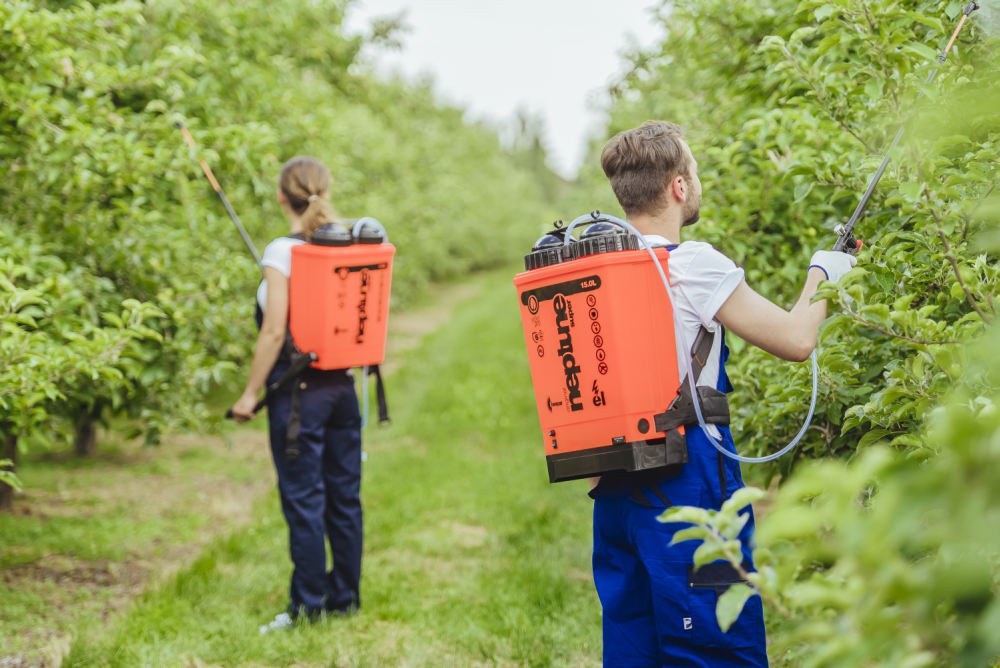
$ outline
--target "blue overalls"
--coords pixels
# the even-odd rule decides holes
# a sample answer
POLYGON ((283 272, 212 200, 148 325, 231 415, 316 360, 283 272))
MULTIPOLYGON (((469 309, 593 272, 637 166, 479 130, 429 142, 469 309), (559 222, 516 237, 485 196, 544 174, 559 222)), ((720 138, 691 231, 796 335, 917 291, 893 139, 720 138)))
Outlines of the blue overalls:
MULTIPOLYGON (((640 668, 681 667, 720 668, 768 665, 761 597, 751 596, 735 624, 724 634, 718 626, 715 614, 717 598, 733 581, 733 569, 725 564, 709 564, 694 572, 693 555, 701 541, 687 541, 671 546, 673 533, 690 525, 678 523, 662 524, 656 519, 669 505, 720 509, 723 501, 743 486, 739 463, 719 455, 698 426, 685 428, 689 460, 678 469, 662 469, 657 477, 611 476, 590 493, 595 498, 593 567, 595 583, 603 608, 604 668, 640 668)), ((751 509, 750 518, 740 535, 745 569, 753 570, 751 552, 753 548, 755 527, 751 509)), ((722 393, 732 390, 724 366, 729 351, 723 340, 717 389, 722 393)), ((729 427, 717 426, 729 451, 736 452, 729 427)))
MULTIPOLYGON (((360 607, 360 584, 363 534, 360 492, 361 476, 361 419, 353 380, 346 370, 322 370, 307 368, 296 381, 270 395, 267 403, 271 446, 283 511, 289 526, 290 555, 294 566, 290 589, 290 613, 313 616, 324 610, 333 613, 349 613, 360 607), (294 406, 297 392, 299 421, 297 443, 299 454, 297 458, 286 456, 290 420, 294 420, 294 406), (329 537, 334 569, 327 573, 325 537, 329 537)), ((280 358, 267 379, 268 386, 274 383, 288 367, 289 361, 280 358)), ((258 327, 262 321, 262 314, 258 308, 258 327)))

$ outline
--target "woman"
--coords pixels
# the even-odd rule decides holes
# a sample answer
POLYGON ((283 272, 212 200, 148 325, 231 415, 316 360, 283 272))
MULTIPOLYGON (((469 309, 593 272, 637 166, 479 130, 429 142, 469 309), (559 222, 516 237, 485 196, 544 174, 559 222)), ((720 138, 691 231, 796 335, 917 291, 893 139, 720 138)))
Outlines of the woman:
MULTIPOLYGON (((358 609, 363 534, 360 495, 361 461, 360 415, 352 378, 347 370, 305 369, 294 392, 290 386, 274 394, 267 400, 270 440, 283 510, 290 529, 290 550, 293 566, 288 615, 279 615, 269 628, 290 624, 301 614, 313 620, 325 614, 349 614, 358 609), (329 537, 334 569, 326 571, 325 535, 329 537), (297 444, 298 458, 286 456, 286 446, 297 444)), ((329 201, 331 177, 327 166, 312 157, 295 157, 282 166, 277 198, 290 224, 290 234, 270 242, 263 255, 264 276, 257 293, 257 319, 260 330, 247 387, 231 411, 239 423, 253 418, 258 395, 265 385, 275 382, 291 363, 285 345, 288 330, 289 286, 292 247, 305 242, 317 228, 337 218, 329 201)))

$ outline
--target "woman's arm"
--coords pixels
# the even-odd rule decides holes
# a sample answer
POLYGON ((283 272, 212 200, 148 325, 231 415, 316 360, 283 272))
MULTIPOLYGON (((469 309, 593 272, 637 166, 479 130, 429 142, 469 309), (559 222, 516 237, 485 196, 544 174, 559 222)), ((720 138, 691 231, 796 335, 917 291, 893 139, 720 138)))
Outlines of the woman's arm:
POLYGON ((267 297, 262 326, 255 346, 253 360, 247 384, 243 394, 232 408, 234 419, 241 423, 253 418, 258 395, 264 386, 284 344, 287 329, 289 302, 289 279, 273 267, 264 267, 264 276, 267 281, 267 297))
POLYGON ((811 267, 808 271, 806 284, 798 301, 791 311, 786 311, 757 293, 743 281, 716 314, 716 319, 742 339, 784 360, 799 362, 807 360, 817 343, 818 330, 827 315, 827 300, 820 300, 813 304, 809 303, 820 282, 827 279, 824 270, 818 267, 811 267))

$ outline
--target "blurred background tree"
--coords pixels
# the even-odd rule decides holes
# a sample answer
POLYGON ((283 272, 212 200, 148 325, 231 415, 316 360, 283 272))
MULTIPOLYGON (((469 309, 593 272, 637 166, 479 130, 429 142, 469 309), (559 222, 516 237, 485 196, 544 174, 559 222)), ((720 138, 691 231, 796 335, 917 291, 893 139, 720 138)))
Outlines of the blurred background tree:
MULTIPOLYGON (((333 203, 345 217, 372 215, 384 222, 398 250, 393 305, 410 303, 432 282, 508 262, 531 243, 538 220, 552 219, 540 179, 547 168, 530 160, 531 146, 500 152, 496 131, 464 121, 462 110, 437 102, 428 86, 375 78, 356 59, 365 40, 391 47, 403 24, 389 19, 374 25, 370 37, 347 37, 342 30, 344 2, 170 0, 166 2, 11 2, 0 8, 0 231, 7 238, 24 240, 24 251, 13 260, 45 281, 72 284, 75 312, 89 324, 77 333, 88 347, 128 326, 104 315, 127 308, 158 316, 144 321, 145 330, 100 359, 108 369, 86 373, 40 372, 56 379, 45 400, 29 399, 38 417, 26 422, 9 386, 0 397, 0 431, 25 447, 57 439, 73 439, 80 454, 92 452, 96 424, 120 415, 128 433, 155 445, 166 430, 213 425, 204 401, 212 389, 233 379, 236 368, 248 358, 254 341, 253 296, 260 273, 173 124, 186 122, 259 247, 288 230, 274 196, 280 164, 299 153, 324 159, 334 173, 333 203)), ((20 268, 10 268, 0 294, 10 305, 0 370, 18 361, 15 337, 42 336, 58 320, 17 305, 18 293, 33 285, 20 268)), ((56 300, 42 308, 64 309, 56 300)))

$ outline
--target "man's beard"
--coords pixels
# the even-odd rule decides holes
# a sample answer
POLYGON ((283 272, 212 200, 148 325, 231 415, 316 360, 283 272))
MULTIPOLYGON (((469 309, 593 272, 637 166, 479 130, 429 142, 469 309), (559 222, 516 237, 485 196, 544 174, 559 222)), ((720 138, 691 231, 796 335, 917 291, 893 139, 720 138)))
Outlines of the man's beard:
POLYGON ((699 192, 697 197, 685 202, 682 207, 682 227, 686 227, 694 224, 698 222, 700 218, 701 197, 699 192))

